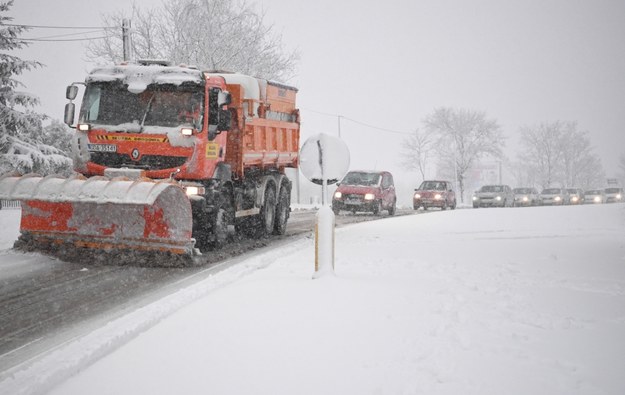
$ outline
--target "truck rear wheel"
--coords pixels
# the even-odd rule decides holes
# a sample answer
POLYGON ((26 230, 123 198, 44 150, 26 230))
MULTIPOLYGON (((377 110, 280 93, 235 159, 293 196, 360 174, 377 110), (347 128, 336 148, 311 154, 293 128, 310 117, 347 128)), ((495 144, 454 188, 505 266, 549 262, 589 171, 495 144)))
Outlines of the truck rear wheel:
POLYGON ((275 189, 270 186, 268 186, 265 191, 265 198, 259 214, 246 220, 242 226, 242 230, 246 236, 256 238, 268 237, 273 232, 276 207, 275 189))
POLYGON ((286 231, 286 228, 290 210, 290 197, 288 191, 286 187, 282 187, 280 191, 278 200, 276 208, 274 223, 274 228, 273 233, 277 235, 284 235, 286 231))

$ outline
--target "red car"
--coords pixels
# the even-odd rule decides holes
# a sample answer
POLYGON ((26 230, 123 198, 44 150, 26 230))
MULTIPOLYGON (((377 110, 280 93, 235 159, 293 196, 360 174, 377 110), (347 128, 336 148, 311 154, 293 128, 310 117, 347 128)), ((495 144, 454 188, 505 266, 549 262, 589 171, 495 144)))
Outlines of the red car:
POLYGON ((350 211, 353 213, 362 211, 371 212, 377 216, 382 210, 387 210, 390 215, 394 215, 396 210, 396 194, 392 174, 386 171, 350 171, 338 185, 338 187, 333 196, 332 204, 332 208, 335 214, 339 214, 341 210, 350 211))
POLYGON ((455 209, 456 207, 456 198, 451 181, 433 180, 426 180, 416 189, 413 198, 413 208, 416 210, 421 207, 425 210, 431 207, 437 207, 443 210, 448 208, 455 209))

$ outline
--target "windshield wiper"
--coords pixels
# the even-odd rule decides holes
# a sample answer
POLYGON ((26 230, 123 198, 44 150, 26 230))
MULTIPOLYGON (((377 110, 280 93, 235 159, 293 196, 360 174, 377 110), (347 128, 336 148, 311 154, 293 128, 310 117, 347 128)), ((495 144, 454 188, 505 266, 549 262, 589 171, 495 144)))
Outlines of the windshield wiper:
POLYGON ((153 92, 147 104, 146 109, 140 124, 140 133, 143 133, 144 129, 144 124, 147 117, 151 109, 151 105, 155 96, 155 92, 154 94, 153 92))

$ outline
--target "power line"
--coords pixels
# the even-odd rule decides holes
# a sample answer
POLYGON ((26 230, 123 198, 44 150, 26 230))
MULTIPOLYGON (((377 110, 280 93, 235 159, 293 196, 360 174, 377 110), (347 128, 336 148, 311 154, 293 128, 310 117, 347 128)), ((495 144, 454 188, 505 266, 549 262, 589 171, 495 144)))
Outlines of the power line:
POLYGON ((37 42, 66 42, 81 41, 85 41, 108 38, 106 37, 108 36, 102 36, 98 37, 86 38, 66 39, 20 39, 24 41, 37 42))
POLYGON ((367 127, 391 133, 406 135, 411 135, 414 133, 410 132, 400 131, 383 128, 365 123, 342 115, 329 113, 310 109, 302 108, 302 110, 308 111, 322 115, 333 117, 337 117, 343 119, 348 120, 357 124, 367 127))
POLYGON ((27 28, 33 28, 56 29, 112 29, 112 27, 94 26, 86 27, 88 26, 62 26, 40 25, 36 25, 14 24, 6 24, 5 22, 4 26, 20 27, 27 28))
POLYGON ((93 30, 84 32, 72 33, 63 34, 47 36, 32 38, 22 38, 25 40, 37 40, 50 39, 55 38, 72 36, 85 35, 95 33, 105 33, 105 30, 101 29, 97 29, 99 30, 93 30))

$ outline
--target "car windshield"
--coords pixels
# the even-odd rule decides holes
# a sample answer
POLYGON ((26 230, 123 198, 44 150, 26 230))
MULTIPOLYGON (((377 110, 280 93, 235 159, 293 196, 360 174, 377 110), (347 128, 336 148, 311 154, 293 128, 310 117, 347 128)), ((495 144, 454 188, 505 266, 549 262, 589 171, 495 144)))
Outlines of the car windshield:
POLYGON ((516 194, 530 194, 532 193, 530 188, 516 188, 512 191, 516 194))
POLYGON ((621 190, 620 188, 606 188, 605 191, 606 193, 610 193, 610 194, 614 193, 618 193, 622 191, 621 190))
POLYGON ((444 182, 432 181, 424 181, 420 186, 418 189, 421 190, 438 190, 442 191, 446 189, 445 184, 444 182))
POLYGON ((578 190, 576 189, 567 189, 567 191, 571 194, 578 194, 578 190))
POLYGON ((368 186, 378 185, 380 178, 380 173, 358 172, 351 172, 346 175, 341 184, 347 185, 368 186))
POLYGON ((597 190, 590 190, 586 192, 585 195, 594 195, 601 194, 601 191, 597 190))
POLYGON ((503 191, 503 187, 499 185, 485 185, 487 186, 483 186, 480 190, 482 192, 501 192, 503 191))
POLYGON ((542 194, 557 194, 561 193, 561 189, 557 188, 549 188, 551 189, 547 189, 543 190, 542 194))

